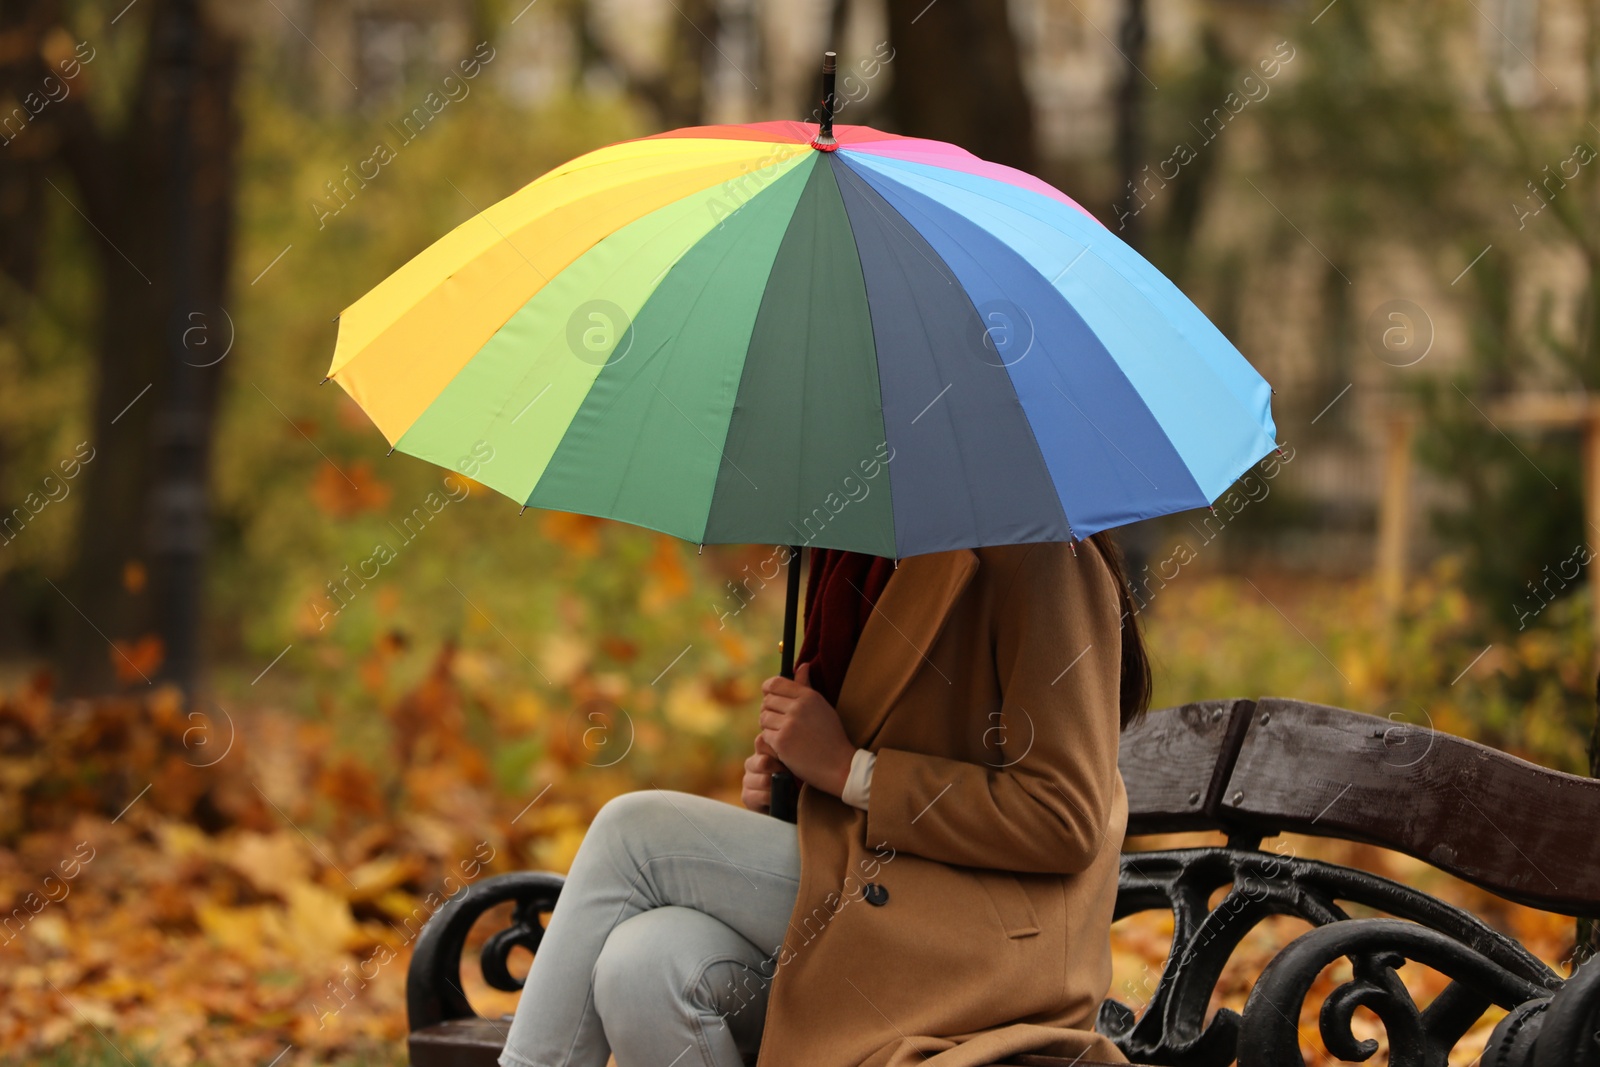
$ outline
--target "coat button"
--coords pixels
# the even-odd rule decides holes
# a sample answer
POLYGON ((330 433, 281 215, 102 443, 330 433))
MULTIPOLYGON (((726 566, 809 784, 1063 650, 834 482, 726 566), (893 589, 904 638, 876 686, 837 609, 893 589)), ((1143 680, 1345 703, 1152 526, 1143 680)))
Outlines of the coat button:
POLYGON ((881 906, 887 903, 889 898, 888 890, 879 883, 868 883, 864 890, 864 898, 868 904, 875 906, 881 906))

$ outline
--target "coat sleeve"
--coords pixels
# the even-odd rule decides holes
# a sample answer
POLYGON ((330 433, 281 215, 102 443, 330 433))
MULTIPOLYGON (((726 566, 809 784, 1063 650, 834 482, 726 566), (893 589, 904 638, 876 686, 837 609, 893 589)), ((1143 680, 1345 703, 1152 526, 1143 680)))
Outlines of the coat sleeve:
MULTIPOLYGON (((1119 780, 1118 768, 1121 606, 1114 579, 1096 547, 1083 545, 1074 556, 1067 544, 1041 543, 1029 548, 995 611, 994 651, 1007 743, 995 766, 889 748, 877 751, 868 809, 867 838, 913 855, 947 863, 1018 872, 1072 874, 1089 867, 1107 837, 1119 780), (1031 731, 1032 745, 1021 753, 1031 731)), ((983 709, 973 709, 975 741, 984 733, 983 709)))

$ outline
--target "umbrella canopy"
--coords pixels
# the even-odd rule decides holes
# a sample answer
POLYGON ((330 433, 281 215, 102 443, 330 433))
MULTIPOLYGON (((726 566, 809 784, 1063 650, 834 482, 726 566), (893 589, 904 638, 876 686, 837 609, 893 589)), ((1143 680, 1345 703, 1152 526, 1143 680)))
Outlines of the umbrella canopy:
POLYGON ((623 520, 699 543, 804 543, 896 558, 951 548, 1080 538, 1107 527, 1208 504, 1276 445, 1268 384, 1174 285, 1072 200, 1044 182, 944 143, 841 125, 819 141, 817 124, 773 122, 691 128, 601 148, 554 170, 456 228, 342 313, 330 377, 349 392, 397 449, 445 466, 490 455, 473 476, 522 504, 623 520))

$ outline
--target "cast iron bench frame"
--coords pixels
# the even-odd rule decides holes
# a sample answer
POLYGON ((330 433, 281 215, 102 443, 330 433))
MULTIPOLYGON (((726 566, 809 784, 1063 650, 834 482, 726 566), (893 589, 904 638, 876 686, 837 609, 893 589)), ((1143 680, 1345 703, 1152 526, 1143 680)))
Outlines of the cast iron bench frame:
MULTIPOLYGON (((1097 1025, 1135 1064, 1204 1067, 1303 1067, 1296 1022, 1319 971, 1343 957, 1352 963, 1351 977, 1324 999, 1320 1012, 1322 1041, 1332 1054, 1357 1062, 1371 1057, 1378 1045, 1354 1037, 1350 1019, 1358 1006, 1376 1013, 1387 1032, 1392 1067, 1445 1067, 1448 1052, 1493 1003, 1507 1010, 1482 1058, 1482 1067, 1600 1067, 1600 959, 1565 980, 1518 943, 1475 917, 1420 891, 1367 872, 1260 849, 1263 838, 1288 833, 1366 842, 1412 856, 1516 903, 1567 916, 1600 918, 1600 781, 1556 772, 1452 735, 1352 711, 1278 698, 1206 701, 1150 712, 1124 734, 1119 762, 1130 799, 1129 835, 1222 830, 1227 845, 1124 853, 1115 918, 1161 908, 1174 915, 1173 949, 1142 1015, 1111 998, 1102 1004, 1097 1025), (1241 1013, 1222 1008, 1206 1018, 1211 995, 1230 955, 1252 928, 1274 913, 1298 916, 1314 927, 1282 948, 1262 970, 1241 1013), (1423 1008, 1415 1004, 1395 972, 1407 960, 1443 973, 1451 982, 1423 1008), (1351 917, 1348 904, 1383 916, 1351 917)), ((479 952, 483 977, 495 989, 518 990, 506 959, 518 945, 534 952, 564 879, 548 872, 520 872, 491 877, 459 894, 433 916, 417 941, 408 976, 409 1051, 413 1067, 493 1067, 508 1023, 477 1016, 461 989, 460 968, 469 930, 489 908, 513 900, 511 924, 490 937, 479 952)), ((1066 1060, 1020 1055, 1011 1064, 1065 1067, 1066 1060)))

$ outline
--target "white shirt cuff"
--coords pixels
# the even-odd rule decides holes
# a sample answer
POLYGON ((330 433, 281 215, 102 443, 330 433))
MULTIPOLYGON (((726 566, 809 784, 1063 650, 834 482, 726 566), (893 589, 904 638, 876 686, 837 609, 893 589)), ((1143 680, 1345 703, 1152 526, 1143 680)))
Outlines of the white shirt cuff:
POLYGON ((865 749, 858 749, 852 759, 849 773, 841 795, 841 800, 850 805, 865 811, 869 805, 871 781, 877 755, 865 749))

